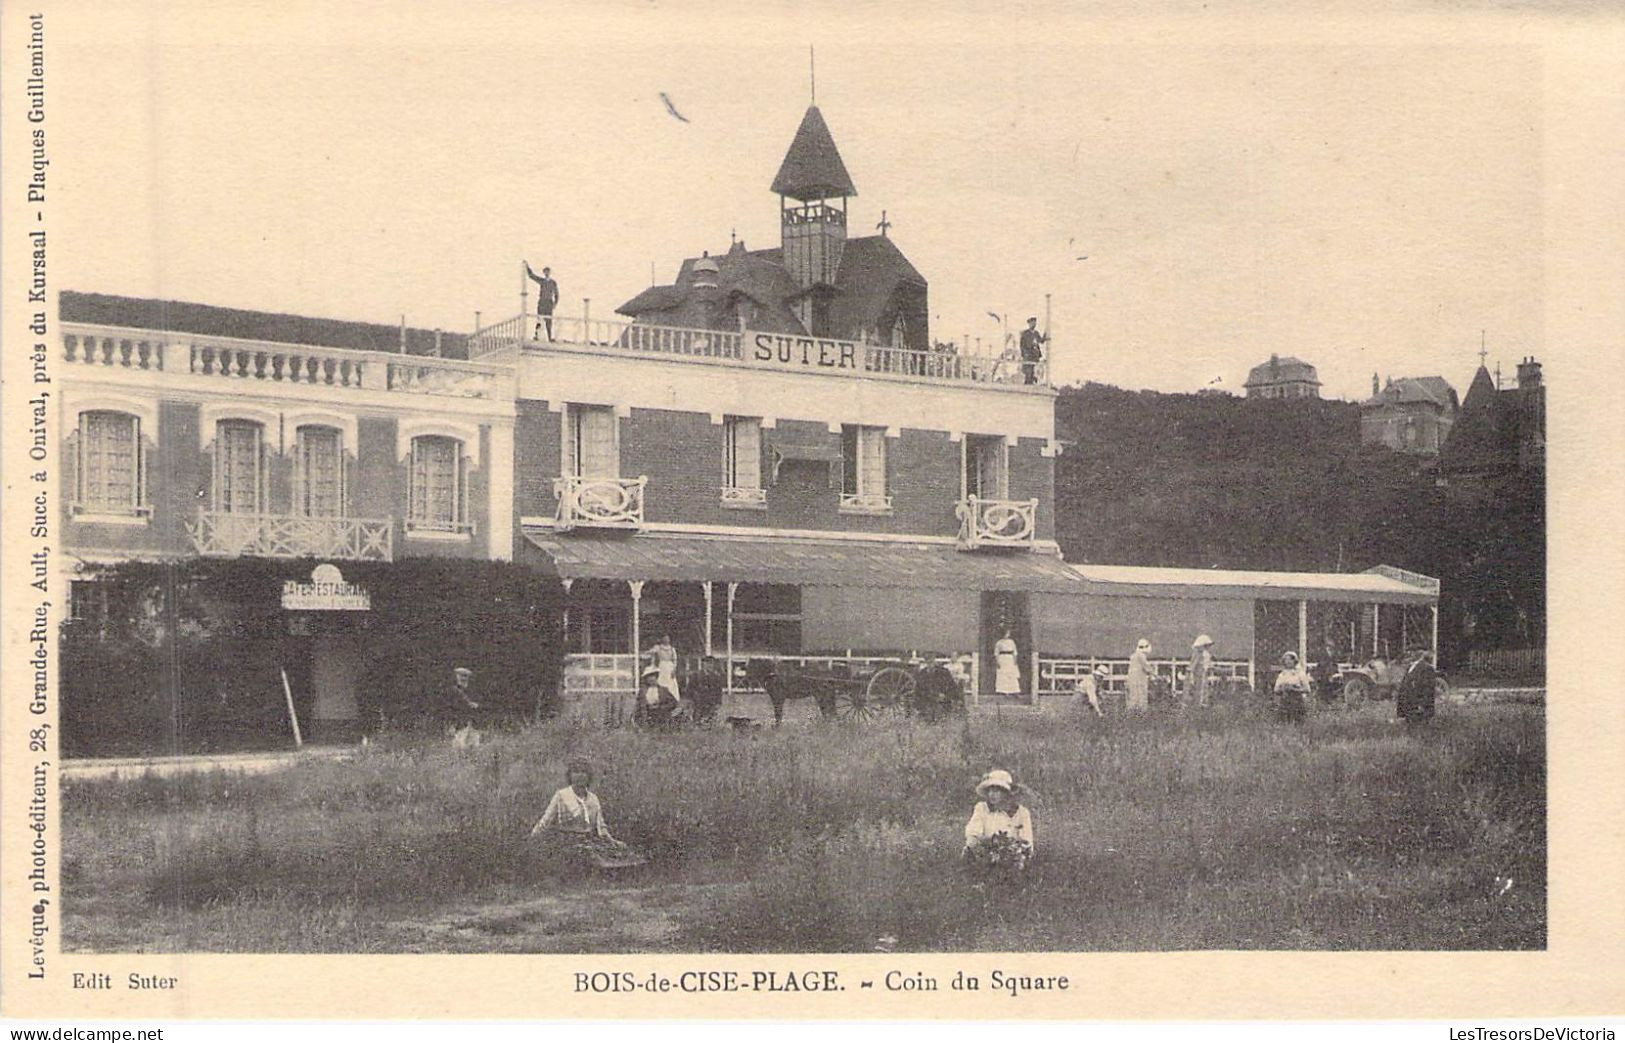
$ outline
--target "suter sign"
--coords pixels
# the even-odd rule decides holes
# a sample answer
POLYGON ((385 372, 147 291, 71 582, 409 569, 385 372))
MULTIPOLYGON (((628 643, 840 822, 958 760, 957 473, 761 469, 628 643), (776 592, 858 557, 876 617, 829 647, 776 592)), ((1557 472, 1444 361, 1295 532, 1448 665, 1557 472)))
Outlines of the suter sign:
POLYGON ((749 357, 758 363, 797 367, 845 369, 851 370, 860 368, 859 354, 860 345, 856 342, 766 333, 746 333, 749 357))

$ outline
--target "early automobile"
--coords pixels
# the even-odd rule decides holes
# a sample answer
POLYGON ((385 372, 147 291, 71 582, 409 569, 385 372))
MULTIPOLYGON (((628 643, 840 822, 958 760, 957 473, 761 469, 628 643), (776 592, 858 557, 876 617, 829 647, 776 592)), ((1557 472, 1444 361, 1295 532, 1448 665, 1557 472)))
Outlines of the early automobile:
MULTIPOLYGON (((1342 693, 1345 703, 1354 706, 1373 699, 1392 699, 1396 688, 1407 672, 1407 662, 1402 659, 1389 660, 1375 656, 1364 663, 1342 667, 1332 678, 1333 686, 1342 693)), ((1448 680, 1440 671, 1436 674, 1435 691, 1436 698, 1442 700, 1447 696, 1449 689, 1448 680)))

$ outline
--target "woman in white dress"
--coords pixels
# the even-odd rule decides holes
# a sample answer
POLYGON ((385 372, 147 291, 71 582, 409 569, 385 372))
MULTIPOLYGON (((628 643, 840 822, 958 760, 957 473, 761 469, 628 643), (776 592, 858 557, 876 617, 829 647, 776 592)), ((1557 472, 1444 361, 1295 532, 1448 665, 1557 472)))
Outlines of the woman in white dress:
POLYGON ((1018 658, 1019 649, 1007 628, 993 647, 995 666, 995 692, 1000 695, 1018 696, 1023 694, 1018 658))
POLYGON ((1144 713, 1149 709, 1149 685, 1150 669, 1149 656, 1153 647, 1147 639, 1140 639, 1129 663, 1126 680, 1127 696, 1127 709, 1132 712, 1144 713))
POLYGON ((651 651, 654 665, 658 672, 657 683, 671 694, 673 700, 680 703, 681 695, 676 674, 678 656, 670 635, 663 635, 651 651))

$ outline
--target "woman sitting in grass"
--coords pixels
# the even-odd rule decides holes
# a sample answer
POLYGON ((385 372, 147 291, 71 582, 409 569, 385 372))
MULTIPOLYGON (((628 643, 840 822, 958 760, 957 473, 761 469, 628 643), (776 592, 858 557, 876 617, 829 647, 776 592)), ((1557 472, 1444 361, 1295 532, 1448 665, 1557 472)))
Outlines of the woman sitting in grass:
POLYGON ((583 760, 574 760, 567 767, 567 785, 555 792, 541 817, 532 828, 530 836, 541 840, 556 849, 565 850, 598 868, 622 868, 644 864, 648 860, 611 835, 605 823, 598 796, 589 789, 593 777, 591 764, 583 760))
POLYGON ((962 856, 967 865, 978 871, 1009 876, 1025 871, 1034 853, 1034 831, 1030 813, 1020 800, 1021 788, 1007 771, 997 769, 988 772, 976 788, 979 800, 965 829, 965 845, 962 856))

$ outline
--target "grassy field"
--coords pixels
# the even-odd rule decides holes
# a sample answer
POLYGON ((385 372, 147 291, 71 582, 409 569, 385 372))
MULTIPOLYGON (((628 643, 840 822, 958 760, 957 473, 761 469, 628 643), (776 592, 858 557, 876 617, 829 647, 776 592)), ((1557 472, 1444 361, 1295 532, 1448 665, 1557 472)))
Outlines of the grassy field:
POLYGON ((1527 949, 1546 945, 1545 727, 1538 707, 1445 707, 1430 727, 1396 727, 1382 708, 1324 713, 1299 730, 1244 716, 1094 723, 1065 714, 977 719, 933 728, 898 719, 849 729, 800 720, 777 731, 646 734, 555 723, 501 738, 476 751, 386 743, 347 763, 308 763, 275 775, 77 782, 66 789, 65 942, 74 951, 822 951, 1282 949, 1527 949), (654 856, 651 866, 604 878, 562 874, 539 861, 525 836, 574 754, 592 758, 610 827, 654 856), (991 766, 1007 767, 1031 787, 1039 857, 1024 886, 976 888, 960 874, 956 858, 976 779, 991 766))

